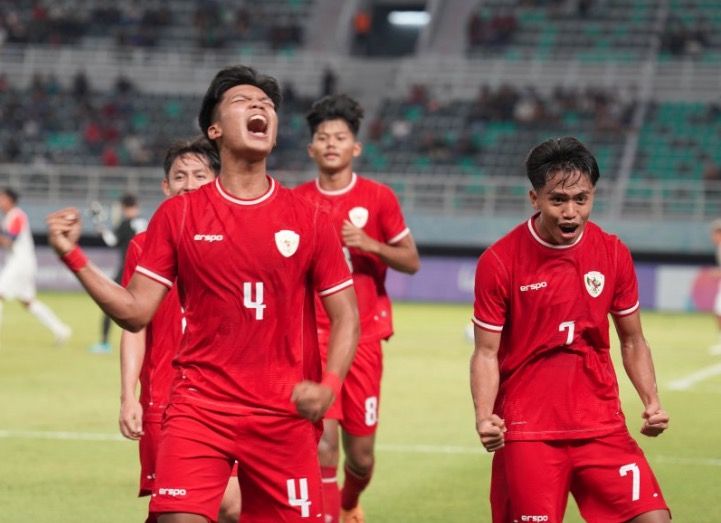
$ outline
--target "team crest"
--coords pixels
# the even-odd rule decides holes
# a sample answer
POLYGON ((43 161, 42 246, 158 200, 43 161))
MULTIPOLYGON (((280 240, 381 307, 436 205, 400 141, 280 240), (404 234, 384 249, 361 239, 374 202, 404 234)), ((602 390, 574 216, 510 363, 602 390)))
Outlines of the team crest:
POLYGON ((289 230, 281 230, 275 233, 275 241, 278 251, 285 257, 290 257, 298 250, 300 236, 296 232, 289 230))
POLYGON ((598 297, 602 293, 604 286, 605 280, 605 276, 601 273, 597 271, 590 271, 584 275, 584 282, 587 290, 590 295, 594 298, 598 297))
POLYGON ((361 207, 353 207, 348 213, 350 220, 352 224, 359 228, 363 228, 367 224, 369 213, 367 208, 361 207))

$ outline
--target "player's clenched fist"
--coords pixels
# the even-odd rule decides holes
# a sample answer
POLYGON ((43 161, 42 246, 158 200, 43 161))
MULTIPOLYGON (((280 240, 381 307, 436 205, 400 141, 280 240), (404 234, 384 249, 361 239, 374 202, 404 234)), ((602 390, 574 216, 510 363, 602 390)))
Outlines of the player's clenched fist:
POLYGON ((478 420, 476 424, 476 428, 484 448, 489 452, 493 452, 503 447, 504 445, 504 434, 506 430, 505 422, 501 418, 494 414, 488 417, 478 420))
POLYGON ((657 406, 648 406, 642 416, 645 419, 641 429, 641 433, 647 436, 654 437, 658 436, 668 428, 669 420, 669 416, 665 410, 657 406))
POLYGON ((329 387, 310 381, 304 381, 295 385, 292 395, 291 400, 295 405, 298 412, 302 417, 314 422, 320 420, 330 406, 333 400, 333 392, 329 387))
POLYGON ((76 245, 80 236, 82 228, 80 213, 76 208, 64 208, 48 215, 46 219, 48 230, 48 240, 50 244, 59 256, 61 256, 71 251, 76 245))

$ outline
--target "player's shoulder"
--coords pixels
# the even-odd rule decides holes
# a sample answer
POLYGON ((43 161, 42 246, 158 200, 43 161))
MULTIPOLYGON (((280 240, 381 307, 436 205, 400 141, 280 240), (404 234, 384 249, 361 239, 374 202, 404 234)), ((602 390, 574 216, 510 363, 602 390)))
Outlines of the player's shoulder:
POLYGON ((318 193, 316 180, 314 179, 301 183, 291 190, 297 194, 306 195, 304 196, 315 194, 313 193, 318 193))
POLYGON ((356 174, 356 187, 361 190, 369 192, 372 191, 382 195, 396 195, 392 187, 380 181, 369 178, 368 177, 356 174))
POLYGON ((594 222, 588 221, 586 224, 584 233, 593 245, 597 245, 601 242, 608 246, 625 246, 625 245, 618 235, 606 231, 594 222))
POLYGON ((136 234, 130 241, 130 245, 138 249, 142 250, 145 244, 147 236, 147 231, 145 230, 136 234))

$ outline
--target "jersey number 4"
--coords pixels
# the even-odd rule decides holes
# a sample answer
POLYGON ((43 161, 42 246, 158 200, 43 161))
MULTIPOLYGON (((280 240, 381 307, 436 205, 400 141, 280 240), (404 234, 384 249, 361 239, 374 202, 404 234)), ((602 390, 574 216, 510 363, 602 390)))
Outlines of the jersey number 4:
POLYGON ((300 507, 301 518, 310 518, 310 508, 311 502, 308 495, 308 482, 307 478, 301 478, 299 479, 288 479, 286 482, 289 505, 293 507, 300 507))
POLYGON ((262 282, 256 282, 253 289, 253 283, 249 282, 243 282, 243 303, 246 308, 255 310, 255 320, 262 320, 264 317, 264 310, 267 306, 264 302, 264 287, 262 282))

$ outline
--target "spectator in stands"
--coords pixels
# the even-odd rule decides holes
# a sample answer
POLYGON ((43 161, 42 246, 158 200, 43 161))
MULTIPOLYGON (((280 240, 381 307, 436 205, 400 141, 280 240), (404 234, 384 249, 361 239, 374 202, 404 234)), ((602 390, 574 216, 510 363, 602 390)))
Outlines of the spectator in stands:
POLYGON ((359 54, 363 55, 368 54, 368 49, 372 25, 371 27, 372 19, 368 8, 362 8, 356 12, 353 18, 353 39, 352 46, 354 54, 359 54))
POLYGON ((326 66, 323 73, 322 80, 322 85, 320 98, 325 96, 335 95, 337 87, 337 82, 338 78, 335 72, 331 66, 326 66))

